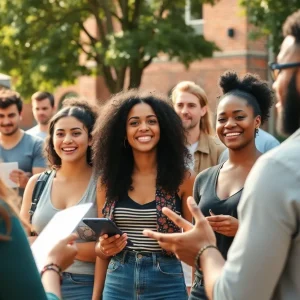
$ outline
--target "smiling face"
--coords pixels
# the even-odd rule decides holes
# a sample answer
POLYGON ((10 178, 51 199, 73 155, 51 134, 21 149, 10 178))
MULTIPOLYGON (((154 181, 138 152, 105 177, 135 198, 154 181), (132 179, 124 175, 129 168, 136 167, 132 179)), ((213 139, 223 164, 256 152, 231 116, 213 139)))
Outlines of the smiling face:
POLYGON ((58 120, 54 126, 53 139, 54 150, 61 159, 62 163, 65 162, 77 162, 81 160, 86 161, 86 156, 87 148, 92 144, 88 136, 87 130, 83 124, 78 120, 74 117, 68 116, 69 117, 64 117, 58 120))
POLYGON ((246 100, 233 95, 229 95, 224 97, 221 101, 218 106, 217 113, 217 121, 216 128, 218 136, 222 143, 230 149, 235 149, 233 150, 241 149, 245 147, 250 143, 255 143, 255 129, 259 127, 261 122, 260 116, 254 116, 253 108, 248 104, 246 100))
POLYGON ((20 112, 19 112, 16 104, 12 104, 6 108, 0 108, 0 133, 6 136, 10 136, 17 132, 19 128, 21 120, 21 116, 20 112))
POLYGON ((127 117, 126 129, 127 139, 130 146, 132 147, 133 151, 145 152, 149 152, 155 150, 160 138, 160 129, 157 117, 153 110, 151 106, 145 103, 140 103, 133 106, 129 113, 127 117))
POLYGON ((186 92, 178 92, 175 103, 174 104, 174 108, 176 112, 181 119, 183 124, 183 126, 187 131, 196 127, 200 129, 200 123, 201 117, 202 117, 206 114, 207 110, 207 106, 201 107, 199 99, 194 95, 190 93, 186 92))

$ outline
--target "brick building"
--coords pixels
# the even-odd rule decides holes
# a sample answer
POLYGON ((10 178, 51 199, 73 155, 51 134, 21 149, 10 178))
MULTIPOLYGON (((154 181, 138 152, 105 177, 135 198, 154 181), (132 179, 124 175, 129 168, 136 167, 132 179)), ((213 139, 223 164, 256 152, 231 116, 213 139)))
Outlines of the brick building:
MULTIPOLYGON (((213 41, 221 48, 219 52, 214 53, 213 57, 197 61, 191 64, 189 69, 185 69, 183 65, 175 61, 170 61, 163 55, 150 64, 145 71, 142 80, 141 89, 150 89, 157 90, 164 93, 169 93, 172 88, 179 82, 183 80, 191 80, 202 86, 207 92, 212 111, 215 111, 217 97, 221 94, 217 84, 220 74, 229 69, 237 71, 241 76, 247 72, 251 72, 259 74, 263 79, 267 79, 268 74, 267 70, 268 54, 266 40, 251 41, 248 36, 251 28, 247 21, 247 17, 244 9, 239 6, 239 0, 220 0, 217 4, 213 6, 206 4, 199 8, 201 12, 197 14, 195 19, 189 6, 187 6, 185 16, 188 23, 194 26, 196 30, 203 33, 206 39, 213 41)), ((84 96, 92 101, 104 101, 110 96, 102 77, 91 77, 85 76, 79 78, 76 85, 65 87, 59 87, 55 93, 55 97, 58 107, 61 100, 70 93, 84 96)), ((90 20, 88 26, 90 30, 93 30, 94 23, 90 20)), ((31 119, 27 118, 26 126, 30 125, 31 119)), ((269 129, 272 133, 273 124, 269 129)), ((190 0, 186 0, 188 5, 190 0)))

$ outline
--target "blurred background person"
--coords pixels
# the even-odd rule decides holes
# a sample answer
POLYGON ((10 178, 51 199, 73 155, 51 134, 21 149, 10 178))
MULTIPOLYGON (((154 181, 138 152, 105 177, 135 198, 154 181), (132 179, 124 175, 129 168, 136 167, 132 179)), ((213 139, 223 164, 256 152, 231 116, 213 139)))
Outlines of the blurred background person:
POLYGON ((174 108, 179 117, 181 118, 183 126, 186 131, 186 145, 192 156, 192 161, 190 167, 194 170, 196 174, 208 168, 217 164, 220 154, 224 151, 225 147, 215 136, 211 121, 212 117, 208 104, 207 96, 204 90, 193 82, 189 81, 183 81, 176 85, 172 91, 172 95, 171 96, 174 108))
POLYGON ((54 114, 56 109, 55 104, 54 97, 51 93, 47 92, 39 91, 32 95, 31 100, 32 107, 32 111, 34 118, 37 123, 37 125, 28 130, 27 129, 27 133, 32 135, 37 136, 43 139, 45 139, 47 135, 49 122, 51 118, 54 114))
POLYGON ((25 188, 30 177, 33 175, 44 171, 46 166, 46 161, 43 155, 43 140, 28 134, 20 128, 20 124, 22 117, 23 102, 19 94, 13 91, 2 89, 0 92, 0 157, 2 162, 18 162, 18 169, 12 171, 9 175, 10 179, 19 186, 19 193, 22 197, 25 188))

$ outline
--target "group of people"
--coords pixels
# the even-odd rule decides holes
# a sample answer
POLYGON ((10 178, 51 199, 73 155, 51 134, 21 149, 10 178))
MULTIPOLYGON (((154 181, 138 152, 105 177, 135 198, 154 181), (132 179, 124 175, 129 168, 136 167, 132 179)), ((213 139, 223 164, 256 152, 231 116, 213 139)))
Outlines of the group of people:
POLYGON ((83 100, 73 98, 65 100, 61 109, 56 114, 53 95, 39 91, 33 95, 32 106, 38 125, 25 133, 20 127, 22 101, 17 93, 5 90, 0 92, 0 155, 3 162, 18 162, 19 169, 11 172, 10 179, 19 185, 22 202, 19 213, 12 200, 17 196, 0 182, 0 253, 3 260, 0 270, 0 298, 15 299, 29 293, 31 299, 103 299, 107 300, 146 299, 298 299, 300 295, 300 283, 297 271, 299 253, 300 177, 299 169, 300 87, 299 71, 300 61, 300 10, 288 19, 284 28, 285 37, 277 63, 270 65, 275 77, 274 89, 279 100, 277 104, 284 130, 288 134, 296 133, 279 147, 278 142, 259 128, 268 118, 273 102, 273 93, 268 84, 252 73, 240 78, 231 70, 221 76, 219 82, 222 92, 216 113, 216 132, 212 126, 212 116, 205 91, 193 82, 185 81, 175 86, 170 99, 157 93, 132 90, 115 95, 99 109, 83 100), (102 217, 111 219, 123 233, 112 236, 105 234, 99 237, 81 221, 74 234, 59 242, 50 253, 40 281, 29 246, 58 211, 84 203, 94 203, 85 217, 102 217), (31 204, 36 197, 36 187, 43 174, 47 176, 35 208, 31 204), (10 292, 9 282, 19 287, 10 292), (276 148, 265 155, 261 155, 272 147, 276 148), (19 270, 17 277, 13 270, 19 270))

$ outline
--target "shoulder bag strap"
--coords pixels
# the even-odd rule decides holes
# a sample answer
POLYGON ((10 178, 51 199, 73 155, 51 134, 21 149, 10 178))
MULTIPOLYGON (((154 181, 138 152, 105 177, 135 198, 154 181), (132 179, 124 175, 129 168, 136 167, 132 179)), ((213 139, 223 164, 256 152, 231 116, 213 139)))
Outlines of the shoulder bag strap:
POLYGON ((53 170, 48 170, 40 174, 34 188, 32 196, 32 201, 31 206, 29 211, 30 217, 30 223, 32 223, 32 219, 37 206, 46 183, 52 171, 53 170))

